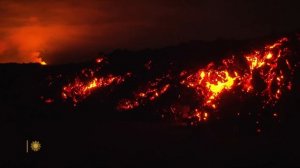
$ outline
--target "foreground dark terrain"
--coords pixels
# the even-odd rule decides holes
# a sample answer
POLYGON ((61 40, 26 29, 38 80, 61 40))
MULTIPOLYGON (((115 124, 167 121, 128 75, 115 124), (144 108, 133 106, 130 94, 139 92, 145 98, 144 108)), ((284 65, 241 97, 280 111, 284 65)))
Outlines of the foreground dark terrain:
POLYGON ((129 74, 123 83, 106 88, 96 89, 85 97, 70 97, 62 98, 63 86, 73 82, 75 77, 85 68, 95 69, 99 65, 94 61, 62 65, 16 64, 0 64, 1 81, 0 86, 0 112, 1 150, 0 167, 26 166, 31 167, 119 167, 130 166, 138 167, 171 166, 182 167, 195 165, 198 167, 207 166, 282 166, 289 165, 300 166, 299 105, 300 78, 299 69, 299 35, 288 35, 292 54, 296 66, 291 79, 293 85, 289 92, 284 92, 276 105, 261 109, 256 95, 248 96, 243 103, 235 101, 236 97, 225 92, 219 103, 222 108, 218 111, 209 113, 211 117, 207 121, 194 124, 194 118, 186 118, 178 110, 169 115, 170 107, 180 101, 176 107, 183 109, 187 106, 194 107, 194 93, 186 93, 190 90, 181 87, 173 77, 187 69, 197 69, 206 65, 212 61, 217 61, 237 53, 241 53, 274 41, 278 36, 245 41, 230 41, 220 40, 208 43, 196 41, 162 49, 136 51, 117 50, 105 57, 106 64, 101 70, 100 75, 112 73, 118 75, 129 74), (131 96, 132 92, 143 84, 166 74, 170 74, 170 89, 160 95, 153 101, 147 101, 141 98, 140 106, 127 110, 118 110, 119 100, 131 96), (26 141, 38 140, 42 146, 40 152, 26 151, 26 141), (236 109, 241 113, 241 117, 236 117, 236 109), (180 94, 184 100, 175 98, 180 94), (272 114, 274 110, 279 113, 272 114))

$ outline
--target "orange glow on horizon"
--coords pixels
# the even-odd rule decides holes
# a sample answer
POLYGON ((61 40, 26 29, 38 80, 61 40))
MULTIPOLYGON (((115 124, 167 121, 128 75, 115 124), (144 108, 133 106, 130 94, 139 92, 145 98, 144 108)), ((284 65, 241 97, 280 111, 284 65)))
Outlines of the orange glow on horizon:
MULTIPOLYGON (((7 62, 30 63, 40 63, 45 66, 46 62, 44 59, 48 60, 45 55, 50 56, 69 47, 78 43, 80 44, 80 38, 77 38, 85 33, 82 31, 86 28, 83 26, 79 26, 75 29, 73 29, 68 25, 48 25, 46 26, 36 23, 33 25, 28 25, 20 27, 17 27, 6 30, 8 36, 0 42, 0 55, 2 58, 0 62, 7 62), (75 38, 73 39, 69 37, 75 38)), ((77 46, 72 46, 75 48, 77 46)), ((1 34, 1 28, 0 31, 1 34)))

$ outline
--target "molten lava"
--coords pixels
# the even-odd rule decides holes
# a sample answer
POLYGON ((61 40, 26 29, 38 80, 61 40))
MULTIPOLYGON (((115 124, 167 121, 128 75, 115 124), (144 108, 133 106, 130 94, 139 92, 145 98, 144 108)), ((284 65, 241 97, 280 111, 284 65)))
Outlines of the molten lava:
MULTIPOLYGON (((128 73, 123 76, 119 75, 114 75, 110 74, 105 76, 96 76, 96 72, 97 73, 102 69, 99 66, 95 68, 86 68, 81 71, 80 75, 77 76, 74 81, 66 85, 62 88, 62 97, 64 100, 69 99, 71 99, 75 107, 77 103, 87 98, 93 91, 98 89, 105 88, 114 84, 116 85, 121 83, 124 82, 125 78, 131 76, 131 73, 128 73)), ((98 64, 102 63, 103 59, 104 58, 98 58, 97 57, 96 62, 98 64)))
POLYGON ((199 96, 203 96, 205 101, 203 105, 209 107, 213 108, 217 108, 216 102, 218 98, 219 95, 226 90, 231 90, 234 85, 236 78, 237 73, 230 75, 228 71, 224 69, 225 70, 219 70, 213 69, 213 64, 209 64, 209 66, 205 69, 201 69, 197 72, 194 74, 188 76, 185 80, 181 81, 181 84, 185 85, 189 88, 191 88, 195 89, 195 90, 199 96))
POLYGON ((117 76, 109 75, 105 77, 96 77, 86 82, 83 81, 78 78, 77 77, 73 83, 69 83, 68 85, 63 87, 62 96, 64 99, 71 98, 75 106, 79 101, 81 101, 91 94, 92 92, 93 91, 100 88, 104 88, 110 85, 114 84, 118 84, 124 81, 124 78, 120 76, 117 76))
POLYGON ((131 110, 147 103, 147 101, 152 101, 157 99, 171 87, 176 87, 182 85, 190 89, 194 90, 199 97, 199 101, 197 106, 191 109, 181 110, 179 112, 173 104, 170 108, 171 113, 183 119, 189 120, 190 124, 194 125, 198 122, 207 121, 210 115, 210 113, 219 111, 219 106, 220 99, 225 92, 238 91, 255 96, 263 97, 262 108, 269 106, 274 106, 281 97, 284 90, 291 90, 292 85, 291 80, 291 74, 293 74, 295 65, 291 64, 289 50, 286 46, 288 39, 286 38, 281 38, 274 43, 267 45, 263 48, 254 50, 241 56, 241 61, 237 59, 237 56, 222 60, 221 64, 211 63, 204 68, 199 69, 194 73, 190 73, 186 70, 182 71, 176 78, 181 79, 180 84, 173 83, 172 85, 168 82, 169 78, 163 78, 155 82, 150 82, 140 91, 135 92, 132 99, 124 99, 120 101, 117 110, 131 110), (263 84, 259 85, 254 82, 254 80, 261 80, 263 84))
POLYGON ((255 51, 252 53, 245 56, 249 67, 249 73, 245 74, 242 79, 244 80, 248 79, 249 81, 245 82, 244 89, 245 87, 247 91, 252 90, 253 86, 248 84, 252 82, 254 72, 255 73, 258 73, 260 78, 264 81, 265 87, 259 95, 266 97, 265 104, 270 104, 274 105, 280 99, 283 89, 287 89, 291 87, 290 79, 286 79, 285 75, 289 74, 293 74, 294 71, 289 62, 287 55, 289 53, 289 49, 283 46, 288 40, 287 38, 283 38, 271 45, 267 45, 264 49, 255 51))
MULTIPOLYGON (((162 117, 168 115, 192 125, 197 125, 198 123, 205 122, 212 118, 222 110, 222 101, 229 95, 239 94, 238 98, 243 100, 246 95, 255 99, 261 100, 261 109, 269 108, 273 108, 281 98, 284 92, 292 89, 292 79, 296 65, 296 63, 288 44, 289 40, 285 37, 263 47, 254 49, 248 52, 242 52, 243 54, 237 54, 217 62, 212 62, 205 66, 194 70, 188 69, 175 72, 171 71, 150 81, 146 81, 144 85, 140 85, 129 97, 122 98, 118 101, 116 109, 120 111, 132 110, 141 107, 145 106, 150 103, 152 105, 160 101, 164 94, 171 93, 171 89, 176 95, 171 94, 174 99, 167 96, 165 97, 173 100, 166 100, 162 108, 157 109, 162 112, 162 117), (193 99, 193 103, 188 104, 186 98, 193 99), (183 97, 187 95, 191 97, 183 97)), ((92 68, 84 68, 73 80, 62 87, 62 97, 64 100, 69 99, 73 102, 74 106, 85 99, 96 90, 123 83, 127 77, 131 77, 131 72, 124 75, 116 75, 100 73, 102 63, 108 63, 102 58, 96 58, 95 63, 96 67, 92 68)), ((154 63, 150 60, 145 64, 144 68, 149 71, 154 63)), ((279 116, 279 112, 275 109, 276 113, 271 113, 274 119, 279 116)), ((243 115, 243 111, 234 112, 239 116, 243 115)), ((260 132, 262 128, 257 128, 260 132)), ((47 104, 51 101, 45 101, 47 104)), ((259 127, 260 122, 257 122, 259 127)))
POLYGON ((283 38, 270 45, 266 45, 263 49, 252 52, 243 56, 246 62, 245 70, 237 69, 236 65, 240 63, 233 58, 221 61, 223 64, 216 68, 213 63, 209 64, 206 68, 198 70, 198 72, 187 76, 181 83, 187 87, 195 90, 198 95, 203 98, 203 100, 196 109, 194 109, 190 116, 183 118, 189 118, 199 116, 199 109, 201 110, 218 111, 218 105, 219 97, 226 91, 235 90, 238 88, 242 88, 242 92, 258 96, 262 96, 264 99, 262 108, 264 108, 268 105, 274 106, 281 97, 283 90, 291 90, 291 77, 286 74, 293 74, 293 68, 290 64, 288 58, 289 49, 283 46, 288 40, 287 38, 283 38), (258 78, 263 81, 263 86, 258 86, 254 85, 253 80, 258 78), (259 90, 255 88, 260 87, 259 90))
POLYGON ((134 95, 133 99, 124 99, 120 101, 118 106, 117 109, 120 110, 130 110, 135 108, 146 103, 148 101, 153 101, 160 97, 163 94, 169 89, 170 85, 170 84, 167 83, 165 84, 162 82, 164 78, 157 78, 154 82, 150 82, 141 90, 134 93, 134 95))

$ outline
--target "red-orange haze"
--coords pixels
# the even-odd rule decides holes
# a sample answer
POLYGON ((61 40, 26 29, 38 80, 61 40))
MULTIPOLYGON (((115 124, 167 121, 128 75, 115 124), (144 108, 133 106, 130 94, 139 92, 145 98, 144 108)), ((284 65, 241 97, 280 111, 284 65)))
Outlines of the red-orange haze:
POLYGON ((1 56, 1 62, 36 62, 44 64, 45 59, 44 61, 43 57, 45 57, 48 51, 53 51, 59 47, 53 43, 57 40, 59 41, 64 40, 63 37, 72 35, 72 32, 68 31, 66 27, 60 26, 52 26, 46 27, 36 24, 38 25, 32 25, 13 28, 6 31, 10 34, 6 38, 2 43, 0 52, 1 56))
POLYGON ((13 62, 23 63, 36 62, 43 64, 50 63, 72 62, 72 58, 75 54, 80 55, 82 60, 87 59, 86 57, 92 57, 96 56, 100 49, 105 49, 110 43, 107 37, 102 36, 102 31, 110 35, 110 28, 103 22, 96 23, 95 20, 100 19, 104 19, 108 16, 105 14, 101 14, 106 11, 99 10, 93 6, 95 3, 87 3, 71 1, 59 1, 55 2, 39 1, 7 1, 5 0, 0 2, 0 32, 0 63, 13 62), (99 38, 103 40, 103 42, 99 42, 99 38), (104 41, 108 45, 104 46, 104 41))
POLYGON ((137 49, 162 47, 173 45, 192 40, 213 40, 217 38, 250 38, 264 35, 274 32, 289 31, 300 27, 294 16, 299 16, 300 6, 295 2, 285 3, 279 0, 275 0, 271 3, 263 1, 251 1, 247 2, 232 0, 225 1, 221 0, 200 1, 190 0, 153 0, 149 1, 143 0, 89 0, 85 1, 67 0, 0 0, 0 63, 15 62, 21 63, 26 62, 40 62, 44 61, 50 64, 56 63, 77 62, 97 57, 99 52, 107 52, 117 48, 137 49))
MULTIPOLYGON (((37 62, 42 64, 46 64, 46 62, 56 62, 56 60, 63 60, 62 56, 66 50, 71 50, 76 53, 76 49, 80 46, 83 48, 90 48, 86 46, 91 46, 89 36, 90 32, 98 32, 102 29, 98 26, 91 26, 90 23, 85 23, 86 18, 87 19, 96 11, 89 6, 83 7, 79 4, 73 7, 69 3, 63 2, 30 1, 4 1, 6 0, 0 2, 0 11, 2 12, 0 15, 0 62, 17 62, 22 63, 37 62), (52 58, 54 54, 58 56, 56 58, 52 58)), ((92 52, 87 50, 86 54, 97 53, 98 49, 92 52)), ((94 33, 96 38, 99 33, 94 33)), ((65 52, 68 53, 72 56, 72 52, 65 52)), ((95 15, 99 15, 99 13, 95 13, 95 15)))

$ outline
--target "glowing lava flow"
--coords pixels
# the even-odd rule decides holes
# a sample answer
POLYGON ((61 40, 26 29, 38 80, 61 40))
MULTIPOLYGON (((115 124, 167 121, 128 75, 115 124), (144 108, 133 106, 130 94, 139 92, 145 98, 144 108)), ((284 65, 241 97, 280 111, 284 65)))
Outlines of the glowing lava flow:
POLYGON ((74 82, 69 84, 68 85, 63 87, 62 97, 65 99, 70 98, 71 98, 75 105, 80 101, 81 101, 91 94, 91 92, 95 90, 100 88, 104 88, 110 85, 114 84, 118 84, 124 81, 124 78, 120 76, 116 76, 110 75, 106 77, 93 78, 91 81, 85 82, 77 78, 76 78, 74 82))
POLYGON ((210 116, 210 113, 219 111, 219 101, 223 93, 227 92, 238 91, 255 96, 259 96, 263 97, 262 108, 269 106, 274 106, 281 97, 283 90, 291 90, 291 79, 296 65, 290 62, 290 52, 286 45, 288 38, 282 38, 274 43, 240 56, 238 61, 237 56, 232 56, 231 58, 222 60, 221 64, 211 63, 204 68, 199 69, 194 73, 187 73, 186 69, 177 77, 181 79, 180 83, 171 85, 164 79, 157 82, 149 82, 142 91, 135 92, 133 99, 124 99, 120 101, 117 109, 122 110, 130 110, 145 104, 148 101, 152 101, 157 99, 171 87, 176 87, 180 85, 184 86, 195 91, 199 98, 198 106, 191 106, 185 110, 186 112, 176 110, 175 106, 171 105, 170 109, 173 114, 180 113, 182 119, 192 120, 189 124, 195 124, 195 120, 197 122, 207 121, 210 116), (256 81, 263 81, 258 85, 256 81))
POLYGON ((189 88, 192 88, 196 90, 197 94, 203 96, 205 101, 204 101, 203 105, 215 109, 217 108, 216 102, 218 98, 219 95, 226 90, 229 90, 233 88, 238 74, 236 72, 231 75, 230 75, 228 71, 224 69, 221 70, 213 69, 213 64, 209 64, 209 66, 205 69, 201 69, 193 75, 189 75, 185 80, 181 81, 181 84, 185 85, 189 88))
POLYGON ((188 75, 181 83, 187 87, 195 90, 197 94, 201 97, 203 101, 199 102, 199 106, 188 116, 182 116, 187 119, 195 118, 199 121, 204 121, 201 119, 199 111, 218 111, 218 101, 221 94, 226 91, 230 91, 237 88, 242 88, 242 92, 258 96, 262 96, 264 100, 262 108, 264 108, 268 105, 274 106, 281 96, 284 89, 291 90, 291 74, 293 74, 293 67, 291 66, 287 57, 289 50, 283 45, 289 40, 286 38, 282 38, 273 44, 269 45, 260 50, 256 50, 249 54, 243 56, 247 65, 243 70, 235 68, 238 63, 234 58, 223 60, 222 65, 216 68, 213 63, 209 64, 206 68, 198 70, 195 74, 188 75), (253 81, 254 79, 263 81, 261 85, 255 85, 253 81))
MULTIPOLYGON (((124 82, 125 78, 131 76, 131 73, 127 73, 127 74, 123 76, 119 75, 111 75, 111 74, 104 76, 98 77, 97 78, 95 74, 102 68, 99 67, 95 69, 91 69, 87 68, 82 70, 80 75, 77 76, 74 81, 66 85, 62 88, 62 97, 64 100, 69 99, 71 99, 75 107, 78 102, 79 102, 87 98, 93 91, 98 89, 105 88, 114 84, 116 85, 121 83, 124 82)), ((103 58, 97 58, 95 63, 101 63, 103 60, 103 58)))
MULTIPOLYGON (((131 97, 122 98, 118 101, 116 109, 120 111, 132 110, 149 104, 153 105, 159 101, 162 95, 172 92, 172 97, 167 96, 162 108, 158 108, 163 112, 162 117, 166 114, 182 121, 187 121, 188 124, 195 125, 198 123, 207 121, 223 109, 223 101, 229 95, 239 94, 236 100, 241 99, 244 101, 244 96, 262 100, 261 105, 262 109, 275 106, 282 96, 283 92, 291 90, 292 86, 292 79, 296 65, 294 55, 287 46, 289 46, 289 39, 285 38, 281 38, 275 42, 249 52, 245 52, 217 62, 210 62, 207 66, 194 70, 182 70, 180 74, 171 70, 160 77, 147 82, 132 93, 131 97)), ((100 65, 105 62, 103 58, 97 58, 95 61, 96 68, 86 68, 81 71, 81 74, 77 75, 73 81, 63 86, 61 95, 64 100, 70 99, 75 105, 89 96, 93 91, 122 83, 127 77, 131 76, 131 72, 124 75, 98 75, 101 68, 100 65)), ((150 60, 144 67, 148 71, 153 63, 150 60)), ((278 111, 272 114, 274 118, 278 116, 278 111)), ((45 103, 52 103, 50 100, 45 103)), ((257 108, 256 111, 261 111, 257 108)))
POLYGON ((130 110, 135 108, 141 105, 146 103, 148 100, 153 101, 158 98, 168 90, 170 86, 170 84, 162 82, 164 78, 158 78, 153 82, 148 82, 148 84, 141 90, 134 93, 134 98, 132 99, 124 99, 120 101, 117 107, 118 110, 130 110))
POLYGON ((271 45, 267 45, 263 50, 257 50, 252 53, 245 56, 245 58, 249 67, 249 73, 247 73, 243 76, 244 88, 247 92, 253 91, 252 81, 254 73, 258 73, 260 79, 264 81, 265 87, 261 93, 255 93, 265 97, 266 97, 265 104, 269 104, 274 105, 280 99, 283 89, 291 89, 291 81, 287 77, 293 75, 294 71, 294 67, 291 66, 287 57, 287 53, 290 53, 287 47, 283 47, 284 43, 288 42, 288 38, 283 38, 271 45))

